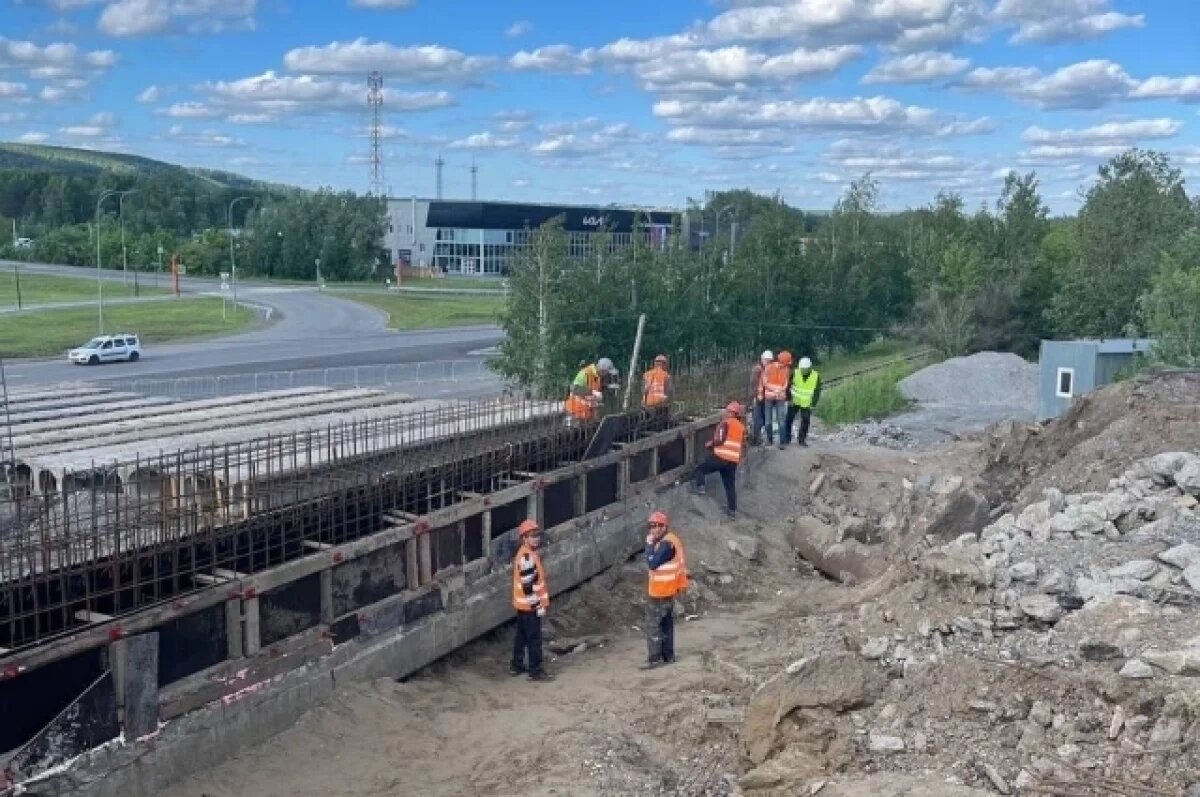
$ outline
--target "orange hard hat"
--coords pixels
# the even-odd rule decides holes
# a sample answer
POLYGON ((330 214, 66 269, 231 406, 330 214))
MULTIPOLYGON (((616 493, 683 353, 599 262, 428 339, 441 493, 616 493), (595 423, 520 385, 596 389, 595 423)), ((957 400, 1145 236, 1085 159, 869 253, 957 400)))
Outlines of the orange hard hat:
POLYGON ((523 537, 537 533, 541 529, 536 522, 532 520, 525 520, 519 525, 517 529, 519 536, 523 537))
POLYGON ((779 354, 777 358, 779 362, 785 365, 792 365, 793 359, 791 353, 787 351, 784 351, 779 354))
POLYGON ((668 360, 665 354, 658 354, 654 359, 654 363, 661 363, 666 364, 668 360))
POLYGON ((739 416, 742 414, 743 410, 742 405, 736 401, 731 401, 725 408, 726 411, 732 414, 739 416))
POLYGON ((665 526, 669 525, 668 517, 664 512, 655 510, 651 513, 648 520, 649 525, 658 525, 665 526))

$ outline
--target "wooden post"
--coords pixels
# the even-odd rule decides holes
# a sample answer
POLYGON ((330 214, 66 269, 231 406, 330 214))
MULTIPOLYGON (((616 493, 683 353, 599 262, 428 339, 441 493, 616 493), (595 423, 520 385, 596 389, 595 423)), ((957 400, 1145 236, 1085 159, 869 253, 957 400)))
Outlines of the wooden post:
POLYGON ((631 358, 623 404, 623 409, 628 411, 631 401, 635 369, 636 369, 642 341, 646 318, 646 314, 641 314, 639 317, 633 350, 631 358))

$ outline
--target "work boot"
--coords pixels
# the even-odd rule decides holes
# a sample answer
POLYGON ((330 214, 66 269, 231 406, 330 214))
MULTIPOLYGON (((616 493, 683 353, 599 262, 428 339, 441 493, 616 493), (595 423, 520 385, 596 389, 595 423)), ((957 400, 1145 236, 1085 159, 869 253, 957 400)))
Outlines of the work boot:
POLYGON ((527 673, 527 670, 523 667, 518 666, 516 665, 510 664, 508 669, 509 675, 514 677, 522 675, 527 673))
POLYGON ((785 450, 787 446, 787 444, 786 443, 781 441, 778 445, 778 449, 781 450, 785 450))
POLYGON ((528 677, 530 681, 541 682, 548 682, 554 680, 553 676, 543 670, 529 673, 528 677))
POLYGON ((642 662, 639 666, 639 670, 652 670, 663 666, 664 662, 660 660, 655 660, 653 661, 648 661, 642 662))
POLYGON ((808 444, 806 440, 799 440, 798 442, 798 446, 803 447, 808 447, 808 444))
POLYGON ((689 484, 688 490, 690 494, 695 495, 699 495, 701 496, 706 495, 706 489, 703 485, 698 487, 693 484, 689 484))
POLYGON ((737 514, 736 510, 727 508, 724 511, 725 516, 730 520, 734 520, 737 518, 737 514))

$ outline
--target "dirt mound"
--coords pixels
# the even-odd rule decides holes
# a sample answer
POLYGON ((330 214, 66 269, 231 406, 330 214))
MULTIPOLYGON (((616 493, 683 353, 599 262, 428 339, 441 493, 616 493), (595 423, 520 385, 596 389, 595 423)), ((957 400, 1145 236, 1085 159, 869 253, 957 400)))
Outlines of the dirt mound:
POLYGON ((1102 389, 1077 400, 1064 416, 1043 425, 1008 422, 995 427, 986 437, 981 454, 984 463, 979 481, 980 488, 995 502, 1007 500, 1023 504, 1039 498, 1044 487, 1055 487, 1067 493, 1103 490, 1109 480, 1140 459, 1166 451, 1200 450, 1200 373, 1158 372, 1102 389))

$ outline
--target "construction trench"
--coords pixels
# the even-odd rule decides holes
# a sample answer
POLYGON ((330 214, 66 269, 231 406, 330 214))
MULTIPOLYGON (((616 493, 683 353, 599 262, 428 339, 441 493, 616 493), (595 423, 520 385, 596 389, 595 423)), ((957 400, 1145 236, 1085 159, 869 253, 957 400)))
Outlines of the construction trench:
MULTIPOLYGON (((329 427, 263 439, 191 451, 184 469, 87 460, 93 476, 69 475, 73 498, 37 492, 37 472, 63 460, 29 458, 23 536, 6 529, 8 576, 26 586, 18 601, 4 604, 7 678, 0 685, 12 753, 3 757, 21 793, 230 797, 456 797, 460 795, 942 797, 1009 795, 1195 797, 1200 784, 1200 373, 1149 374, 1080 399, 1061 420, 949 429, 938 444, 912 440, 931 414, 941 430, 953 412, 926 405, 883 421, 815 431, 811 448, 755 448, 741 470, 739 517, 727 520, 715 478, 706 497, 689 495, 675 484, 701 449, 724 391, 736 392, 744 373, 736 368, 682 385, 691 397, 668 415, 623 415, 612 441, 591 448, 594 429, 568 427, 542 403, 510 400, 485 419, 483 406, 408 407, 447 434, 438 439, 360 418, 358 434, 329 427), (507 530, 528 515, 550 527, 545 561, 554 597, 544 626, 551 684, 534 684, 506 675, 511 640, 507 530), (636 553, 650 508, 667 510, 686 547, 692 585, 677 602, 677 663, 643 673, 646 570, 636 553), (228 480, 207 468, 240 457, 228 480), (137 472, 156 474, 137 502, 137 472), (101 498, 116 477, 124 502, 101 498), (67 534, 55 533, 59 517, 79 518, 67 534), (43 523, 32 507, 59 506, 43 523), (104 554, 94 566, 79 541, 104 554)), ((976 395, 1004 395, 1015 370, 990 356, 921 369, 943 402, 963 383, 976 395)), ((254 407, 246 405, 242 430, 252 440, 254 407)))

